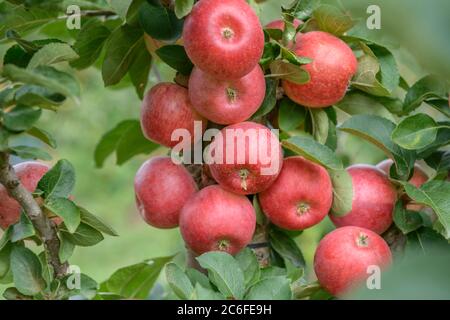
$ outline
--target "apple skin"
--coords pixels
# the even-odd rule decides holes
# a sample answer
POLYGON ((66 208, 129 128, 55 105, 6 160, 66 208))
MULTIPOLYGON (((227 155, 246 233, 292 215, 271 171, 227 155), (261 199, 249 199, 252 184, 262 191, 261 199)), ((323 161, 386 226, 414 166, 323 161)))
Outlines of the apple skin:
POLYGON ((368 278, 367 268, 372 265, 377 266, 383 269, 390 265, 392 258, 390 249, 386 242, 377 234, 367 229, 351 226, 337 229, 326 235, 320 242, 316 251, 314 259, 314 269, 320 284, 329 292, 335 296, 340 296, 344 295, 368 278))
POLYGON ((210 173, 217 182, 225 189, 234 193, 245 195, 258 193, 268 188, 276 179, 281 169, 283 161, 283 153, 277 136, 266 127, 260 124, 252 122, 244 122, 224 127, 219 134, 210 145, 212 157, 221 162, 209 164, 210 173), (242 130, 240 136, 250 135, 251 132, 256 132, 254 139, 245 138, 245 150, 239 149, 239 138, 227 139, 226 132, 235 132, 232 130, 242 130), (261 174, 264 169, 273 168, 269 174, 261 174), (232 163, 227 163, 227 154, 230 158, 234 153, 234 158, 230 159, 232 163), (263 157, 258 156, 262 153, 263 157))
POLYGON ((247 197, 229 192, 217 185, 212 185, 201 190, 189 199, 181 211, 180 220, 180 230, 183 238, 188 248, 198 255, 211 251, 223 251, 233 255, 237 253, 250 243, 256 226, 256 213, 250 201, 247 197))
POLYGON ((298 156, 285 158, 282 169, 276 181, 267 189, 259 194, 259 200, 263 211, 267 216, 271 222, 280 227, 289 230, 302 230, 310 227, 322 221, 327 215, 331 208, 333 196, 331 180, 326 169, 310 161, 298 156))
POLYGON ((237 123, 245 121, 254 113, 258 110, 264 100, 266 88, 264 75, 262 70, 258 64, 250 73, 239 79, 226 81, 217 79, 195 67, 192 72, 189 82, 189 94, 190 100, 195 110, 204 117, 213 122, 224 125, 237 123))
POLYGON ((194 180, 184 166, 173 163, 170 157, 155 157, 145 162, 140 168, 136 174, 134 184, 136 198, 136 202, 139 212, 142 217, 148 224, 158 228, 173 228, 178 226, 180 212, 182 207, 193 194, 197 192, 197 186, 194 180))
MULTIPOLYGON (((42 178, 49 169, 48 165, 33 161, 28 161, 17 164, 13 166, 17 176, 25 188, 30 192, 34 192, 40 179, 42 178)), ((19 203, 14 199, 10 197, 5 187, 0 184, 0 227, 4 229, 18 222, 20 217, 21 207, 19 203)))
POLYGON ((203 0, 196 3, 192 11, 185 21, 183 31, 184 46, 189 57, 198 68, 218 79, 227 80, 241 78, 252 71, 259 62, 264 48, 264 33, 258 18, 251 8, 244 0, 203 0))
POLYGON ((159 83, 153 87, 146 94, 142 103, 141 116, 141 128, 146 138, 157 143, 170 148, 178 144, 178 141, 171 141, 171 135, 174 130, 183 128, 188 130, 193 138, 194 136, 194 121, 202 121, 202 134, 206 128, 207 120, 197 113, 192 107, 189 98, 187 89, 178 85, 170 83, 159 83))
MULTIPOLYGON (((415 186, 417 188, 418 188, 423 184, 428 181, 428 176, 421 167, 417 164, 414 165, 414 170, 413 175, 408 182, 415 186)), ((394 162, 390 159, 387 159, 383 161, 376 165, 376 167, 380 169, 384 172, 389 176, 390 170, 391 167, 394 162)))
POLYGON ((283 87, 287 96, 292 100, 301 105, 312 108, 320 108, 329 106, 334 104, 341 100, 345 94, 350 80, 357 70, 358 63, 350 47, 340 39, 328 33, 319 31, 314 31, 301 34, 301 40, 296 45, 294 51, 298 56, 312 58, 312 62, 302 67, 310 73, 310 81, 305 84, 296 84, 283 79, 283 87))
POLYGON ((387 230, 392 223, 393 219, 393 211, 397 198, 397 192, 394 186, 390 182, 383 171, 373 166, 367 165, 354 165, 346 169, 352 177, 353 189, 352 211, 341 217, 330 214, 330 218, 337 227, 350 226, 356 226, 368 229, 380 234, 387 230))

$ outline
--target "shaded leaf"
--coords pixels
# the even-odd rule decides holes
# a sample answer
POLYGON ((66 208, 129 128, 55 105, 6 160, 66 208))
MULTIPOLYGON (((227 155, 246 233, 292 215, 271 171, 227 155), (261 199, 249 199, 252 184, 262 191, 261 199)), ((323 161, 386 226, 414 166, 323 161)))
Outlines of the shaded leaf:
POLYGON ((246 300, 292 300, 292 295, 290 287, 290 281, 286 277, 282 277, 273 277, 262 280, 258 282, 253 286, 249 290, 248 294, 246 296, 246 300))
POLYGON ((57 197, 52 196, 47 198, 44 204, 45 207, 52 212, 63 219, 65 225, 70 233, 74 233, 78 227, 81 221, 80 216, 80 212, 75 204, 70 200, 65 198, 57 197))
POLYGON ((67 198, 71 193, 74 187, 75 183, 75 171, 73 165, 69 161, 62 159, 57 162, 41 179, 38 184, 37 188, 44 192, 44 198, 56 197, 67 198))
POLYGON ((169 263, 166 267, 165 273, 167 281, 174 292, 179 298, 184 300, 189 299, 193 292, 194 288, 187 276, 179 266, 174 263, 169 263))
POLYGON ((179 45, 165 45, 155 51, 159 58, 168 65, 179 72, 184 75, 188 75, 192 72, 193 65, 186 52, 183 46, 179 45))
POLYGON ((13 275, 15 285, 19 292, 25 295, 33 296, 41 292, 45 287, 45 283, 42 277, 42 268, 39 259, 31 250, 21 246, 14 246, 11 253, 11 268, 13 275))

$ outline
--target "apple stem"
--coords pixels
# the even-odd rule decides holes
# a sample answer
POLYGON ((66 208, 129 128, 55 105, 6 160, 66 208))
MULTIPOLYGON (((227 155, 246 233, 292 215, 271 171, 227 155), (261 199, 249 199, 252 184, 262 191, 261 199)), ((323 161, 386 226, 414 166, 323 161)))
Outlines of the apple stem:
POLYGON ((247 180, 246 182, 249 172, 249 171, 245 169, 243 169, 239 171, 239 175, 241 179, 241 186, 243 189, 243 190, 247 191, 247 180))

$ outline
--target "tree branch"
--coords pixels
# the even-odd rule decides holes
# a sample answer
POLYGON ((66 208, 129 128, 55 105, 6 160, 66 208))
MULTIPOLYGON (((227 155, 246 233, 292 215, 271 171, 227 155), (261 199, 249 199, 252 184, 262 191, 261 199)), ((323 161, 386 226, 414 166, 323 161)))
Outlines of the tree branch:
POLYGON ((42 211, 40 207, 32 195, 22 184, 9 162, 10 155, 5 152, 0 152, 0 182, 7 190, 10 196, 16 200, 30 219, 38 233, 43 243, 49 261, 54 270, 54 274, 56 278, 61 278, 66 274, 67 268, 67 263, 61 263, 59 259, 59 254, 60 242, 57 235, 56 226, 42 211))

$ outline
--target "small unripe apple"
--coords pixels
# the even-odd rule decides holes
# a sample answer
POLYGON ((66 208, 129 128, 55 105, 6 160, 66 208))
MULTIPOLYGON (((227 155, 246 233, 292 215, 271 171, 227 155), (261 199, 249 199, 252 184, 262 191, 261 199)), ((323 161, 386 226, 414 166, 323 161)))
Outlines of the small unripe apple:
POLYGON ((314 269, 319 282, 326 290, 335 296, 342 296, 362 283, 374 272, 372 268, 377 267, 384 270, 391 262, 392 258, 390 249, 385 241, 377 234, 367 229, 350 226, 337 229, 326 235, 320 242, 316 251, 314 259, 314 269))
POLYGON ((243 122, 223 128, 220 133, 209 146, 211 155, 215 162, 209 165, 212 176, 221 186, 227 190, 237 194, 253 194, 258 193, 268 188, 276 179, 281 169, 283 156, 281 147, 277 136, 266 127, 260 124, 252 122, 243 122))
POLYGON ((196 3, 192 11, 185 21, 183 31, 184 46, 189 57, 197 67, 218 79, 228 80, 241 78, 252 71, 260 61, 264 47, 264 33, 258 18, 251 8, 244 0, 203 0, 196 3))
MULTIPOLYGON (((30 192, 34 192, 40 180, 50 168, 47 165, 33 161, 18 163, 13 167, 17 176, 25 188, 30 192)), ((0 184, 0 227, 4 229, 18 222, 20 217, 21 207, 19 203, 14 199, 10 197, 5 187, 0 184)))
POLYGON ((239 79, 226 81, 217 79, 196 67, 193 70, 189 82, 189 95, 191 103, 197 112, 209 120, 219 124, 232 124, 242 122, 248 119, 261 105, 264 99, 266 87, 264 76, 262 69, 257 65, 250 73, 239 79))
POLYGON ((346 92, 350 80, 357 70, 357 60, 350 47, 344 42, 338 38, 328 33, 319 31, 312 31, 301 35, 301 39, 296 45, 294 50, 297 55, 301 57, 308 57, 314 61, 302 67, 310 74, 310 82, 303 84, 297 84, 283 79, 283 87, 287 96, 292 100, 301 105, 312 108, 320 108, 329 106, 335 104, 343 98, 346 92))
POLYGON ((173 163, 170 157, 155 157, 145 162, 140 168, 136 174, 134 184, 137 206, 140 214, 147 223, 158 228, 173 228, 178 226, 180 211, 183 206, 192 195, 197 191, 197 187, 192 177, 184 166, 173 163))
MULTIPOLYGON (((418 188, 423 184, 428 181, 428 176, 420 166, 421 165, 415 164, 414 166, 414 170, 413 175, 408 182, 415 186, 417 188, 418 188)), ((384 172, 389 176, 390 170, 391 167, 394 162, 390 159, 387 159, 377 164, 377 168, 381 169, 384 172)))
POLYGON ((196 254, 201 254, 210 251, 223 251, 233 255, 237 253, 250 243, 256 226, 256 216, 254 208, 248 198, 244 196, 234 194, 223 189, 217 185, 212 185, 201 190, 188 200, 181 211, 180 220, 180 231, 187 246, 196 254))
POLYGON ((179 129, 187 129, 193 138, 194 136, 194 121, 202 121, 202 133, 206 128, 207 120, 197 113, 192 107, 189 98, 187 89, 178 85, 170 83, 160 83, 156 85, 146 94, 142 104, 141 115, 141 125, 144 135, 150 140, 167 147, 174 147, 179 141, 172 141, 171 137, 174 130, 179 129))
POLYGON ((324 219, 330 210, 332 203, 332 187, 331 180, 328 173, 325 168, 301 157, 296 156, 287 158, 284 160, 282 169, 279 176, 269 188, 259 194, 259 200, 263 211, 267 216, 271 222, 280 227, 290 230, 302 230, 310 227, 318 223, 324 219))
POLYGON ((393 211, 397 198, 397 192, 395 188, 391 183, 383 171, 373 166, 367 165, 355 165, 346 169, 352 178, 353 190, 352 210, 348 213, 340 217, 330 214, 330 218, 337 227, 348 226, 356 226, 368 229, 380 234, 387 230, 392 223, 393 217, 393 211))

